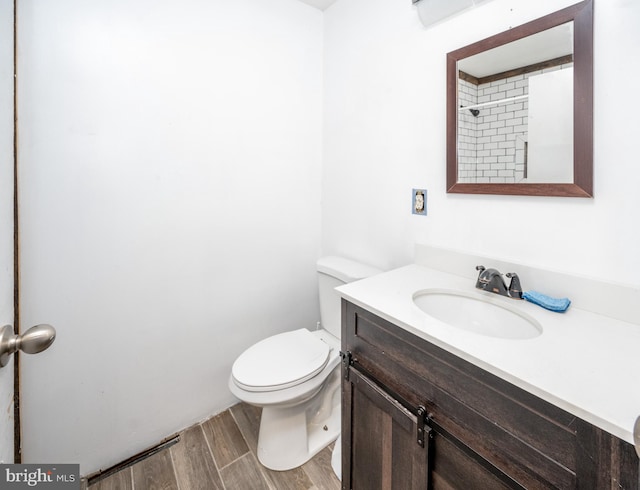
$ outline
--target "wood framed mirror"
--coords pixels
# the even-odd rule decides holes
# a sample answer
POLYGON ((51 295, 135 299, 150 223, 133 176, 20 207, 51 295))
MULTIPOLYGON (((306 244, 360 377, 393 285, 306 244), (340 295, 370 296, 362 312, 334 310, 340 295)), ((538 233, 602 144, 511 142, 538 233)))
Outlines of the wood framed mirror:
POLYGON ((587 0, 454 51, 447 54, 447 193, 593 197, 593 0, 587 0))

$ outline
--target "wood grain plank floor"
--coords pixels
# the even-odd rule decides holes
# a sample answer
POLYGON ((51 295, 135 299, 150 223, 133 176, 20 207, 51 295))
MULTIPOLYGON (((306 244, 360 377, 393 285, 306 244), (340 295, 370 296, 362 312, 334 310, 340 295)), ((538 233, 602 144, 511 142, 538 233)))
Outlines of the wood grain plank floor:
POLYGON ((250 451, 230 411, 226 411, 212 418, 201 424, 212 451, 215 460, 219 468, 223 468, 250 451))
POLYGON ((248 453, 221 470, 221 474, 227 490, 244 490, 248 489, 255 490, 269 490, 270 488, 260 467, 259 464, 252 453, 248 453))
POLYGON ((170 448, 175 471, 180 490, 224 490, 224 487, 201 426, 197 425, 182 433, 180 442, 170 448))
POLYGON ((131 467, 133 473, 134 489, 157 490, 178 490, 176 475, 174 470, 170 451, 163 450, 137 463, 131 467))
POLYGON ((321 490, 338 490, 341 486, 330 465, 332 445, 326 448, 304 465, 289 471, 279 472, 268 470, 257 461, 256 451, 261 409, 240 402, 228 410, 182 432, 178 443, 89 486, 88 490, 321 490))
POLYGON ((261 408, 244 403, 240 403, 233 406, 229 409, 251 451, 255 454, 257 454, 257 444, 261 412, 261 408))
POLYGON ((131 468, 126 468, 98 482, 90 487, 93 490, 133 490, 133 482, 131 468))

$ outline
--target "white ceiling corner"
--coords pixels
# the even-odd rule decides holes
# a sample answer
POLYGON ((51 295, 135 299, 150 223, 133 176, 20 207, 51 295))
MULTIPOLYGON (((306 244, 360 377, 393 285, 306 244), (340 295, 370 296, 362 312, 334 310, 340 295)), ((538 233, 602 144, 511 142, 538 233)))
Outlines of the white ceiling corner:
POLYGON ((333 4, 337 0, 299 0, 302 2, 306 4, 324 11, 326 9, 333 4))

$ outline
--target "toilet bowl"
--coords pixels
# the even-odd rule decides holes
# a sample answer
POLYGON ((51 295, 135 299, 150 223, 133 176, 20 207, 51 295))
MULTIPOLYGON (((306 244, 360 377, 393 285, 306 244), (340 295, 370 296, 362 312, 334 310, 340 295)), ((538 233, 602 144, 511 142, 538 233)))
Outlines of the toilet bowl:
POLYGON ((267 468, 280 471, 292 469, 305 463, 339 436, 341 424, 340 331, 340 297, 334 290, 337 286, 378 273, 378 269, 338 257, 325 257, 318 261, 320 307, 322 328, 312 331, 304 328, 275 335, 256 343, 243 352, 234 363, 229 380, 229 388, 236 397, 245 402, 262 408, 257 451, 258 460, 267 468))
POLYGON ((238 398, 248 403, 262 408, 257 453, 259 461, 268 468, 282 471, 300 466, 337 438, 340 432, 340 341, 324 330, 312 331, 301 329, 271 337, 255 345, 240 356, 234 365, 229 383, 230 390, 238 398), (293 351, 298 363, 291 362, 291 376, 286 376, 283 368, 292 356, 293 351), (247 365, 263 366, 249 374, 247 365), (296 350, 293 346, 298 342, 304 347, 296 350), (304 353, 310 354, 305 360, 304 353))

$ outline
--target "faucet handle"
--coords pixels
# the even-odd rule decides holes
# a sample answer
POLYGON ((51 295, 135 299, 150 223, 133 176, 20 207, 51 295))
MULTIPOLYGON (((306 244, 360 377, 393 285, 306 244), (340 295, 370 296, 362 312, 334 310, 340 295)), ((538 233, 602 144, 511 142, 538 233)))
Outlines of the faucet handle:
POLYGON ((476 286, 475 287, 479 289, 482 289, 482 280, 481 282, 482 274, 486 268, 482 265, 478 265, 477 267, 476 265, 476 270, 479 271, 478 277, 476 282, 476 286))
POLYGON ((510 272, 506 274, 506 277, 510 278, 511 280, 508 288, 509 296, 513 298, 517 298, 522 299, 522 289, 520 281, 518 275, 515 273, 510 272))

